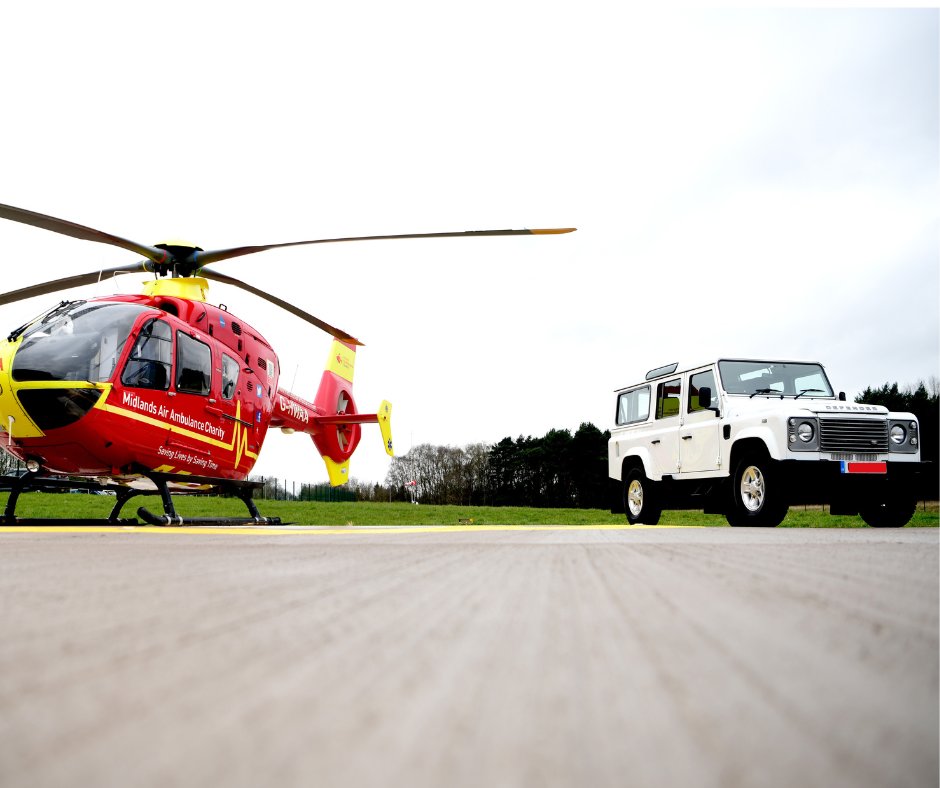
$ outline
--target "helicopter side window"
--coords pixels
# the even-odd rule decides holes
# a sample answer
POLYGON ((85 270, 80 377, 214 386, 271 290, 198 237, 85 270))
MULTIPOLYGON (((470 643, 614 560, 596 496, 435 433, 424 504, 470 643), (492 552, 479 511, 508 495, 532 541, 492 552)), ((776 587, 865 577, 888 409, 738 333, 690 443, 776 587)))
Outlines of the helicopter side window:
POLYGON ((237 383, 240 365, 238 361, 223 352, 222 359, 222 398, 228 400, 233 398, 237 383))
POLYGON ((177 331, 177 368, 176 391, 204 395, 208 395, 210 391, 211 373, 211 351, 208 345, 182 332, 177 331))
POLYGON ((152 319, 143 325, 128 360, 121 378, 122 383, 127 386, 164 390, 169 387, 172 358, 172 333, 168 324, 158 319, 152 319))

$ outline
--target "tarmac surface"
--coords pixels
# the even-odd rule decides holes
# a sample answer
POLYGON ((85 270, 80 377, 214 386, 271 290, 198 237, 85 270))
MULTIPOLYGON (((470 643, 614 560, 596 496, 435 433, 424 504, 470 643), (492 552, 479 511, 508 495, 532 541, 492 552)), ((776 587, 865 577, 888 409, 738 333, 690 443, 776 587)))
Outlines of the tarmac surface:
POLYGON ((23 786, 640 786, 929 786, 938 784, 938 530, 662 528, 450 528, 119 529, 0 529, 0 786, 23 786))

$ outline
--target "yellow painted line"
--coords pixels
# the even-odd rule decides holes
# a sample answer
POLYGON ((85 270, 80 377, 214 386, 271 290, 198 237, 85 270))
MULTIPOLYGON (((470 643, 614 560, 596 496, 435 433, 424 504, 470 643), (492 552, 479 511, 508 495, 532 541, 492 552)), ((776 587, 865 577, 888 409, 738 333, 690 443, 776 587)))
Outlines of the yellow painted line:
POLYGON ((320 536, 328 535, 387 534, 391 535, 429 533, 524 531, 593 531, 602 530, 621 531, 676 528, 703 528, 707 526, 629 525, 598 524, 567 526, 538 525, 406 526, 253 526, 152 526, 148 525, 102 526, 60 525, 51 526, 29 525, 0 526, 0 533, 144 533, 214 535, 220 534, 281 536, 288 535, 320 536))

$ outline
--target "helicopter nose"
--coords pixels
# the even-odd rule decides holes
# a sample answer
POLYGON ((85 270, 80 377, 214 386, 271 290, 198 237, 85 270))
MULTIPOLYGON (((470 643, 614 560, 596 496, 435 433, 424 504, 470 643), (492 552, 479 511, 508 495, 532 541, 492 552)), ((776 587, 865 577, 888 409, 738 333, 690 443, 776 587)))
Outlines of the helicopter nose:
POLYGON ((73 381, 62 381, 60 387, 46 375, 28 381, 15 381, 12 376, 13 361, 22 340, 18 339, 12 342, 5 340, 0 343, 0 430, 6 432, 6 441, 43 436, 47 430, 69 425, 80 419, 92 408, 103 392, 92 384, 73 381))
POLYGON ((14 343, 4 339, 0 344, 0 430, 7 432, 6 439, 10 440, 14 433, 16 416, 23 414, 13 393, 9 372, 12 366, 12 358, 15 351, 14 343))

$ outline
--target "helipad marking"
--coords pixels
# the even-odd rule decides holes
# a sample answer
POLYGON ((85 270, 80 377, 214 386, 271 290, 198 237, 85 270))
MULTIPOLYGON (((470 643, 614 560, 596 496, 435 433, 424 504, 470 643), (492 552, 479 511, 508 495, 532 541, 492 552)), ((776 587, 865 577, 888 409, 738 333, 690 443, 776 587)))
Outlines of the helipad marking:
POLYGON ((235 534, 240 535, 295 536, 349 535, 360 534, 401 534, 506 531, 554 531, 603 530, 619 531, 674 528, 701 528, 706 526, 666 525, 633 525, 597 524, 593 525, 446 525, 424 526, 377 526, 373 525, 353 526, 186 526, 179 527, 142 525, 138 526, 102 526, 58 525, 54 526, 26 525, 0 526, 0 533, 133 533, 207 535, 235 534))

